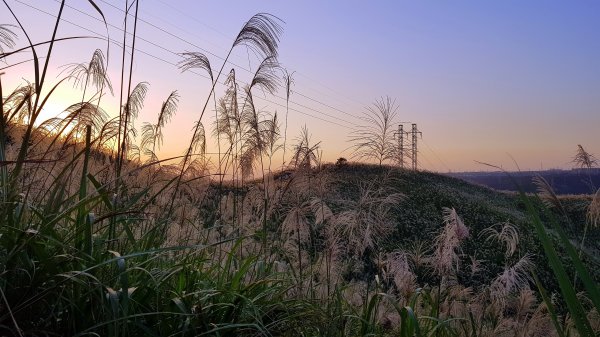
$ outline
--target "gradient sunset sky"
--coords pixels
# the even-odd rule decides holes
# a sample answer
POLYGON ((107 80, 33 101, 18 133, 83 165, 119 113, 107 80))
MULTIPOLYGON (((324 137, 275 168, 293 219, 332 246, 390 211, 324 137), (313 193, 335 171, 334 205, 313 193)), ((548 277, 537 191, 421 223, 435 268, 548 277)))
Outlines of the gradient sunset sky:
MULTIPOLYGON (((307 126, 315 142, 320 141, 325 160, 333 161, 340 156, 350 158, 348 134, 362 123, 359 118, 376 99, 388 95, 397 100, 400 121, 417 123, 424 136, 419 147, 421 168, 439 172, 490 169, 475 161, 492 163, 509 170, 516 169, 513 158, 522 169, 570 168, 578 143, 600 158, 600 1, 233 1, 195 1, 141 0, 133 80, 150 82, 150 88, 143 111, 135 125, 154 121, 163 101, 173 89, 181 95, 178 112, 166 130, 161 156, 182 154, 191 136, 191 127, 209 93, 209 80, 196 74, 182 73, 173 65, 182 59, 177 53, 188 51, 203 51, 217 70, 243 23, 258 12, 271 13, 284 21, 278 59, 294 76, 289 116, 288 139, 295 139, 303 125, 307 126)), ((56 0, 6 0, 24 25, 34 42, 49 39, 59 4, 56 0)), ((106 29, 92 6, 83 0, 68 0, 58 36, 106 36, 106 29)), ((57 81, 62 65, 75 62, 87 62, 96 48, 106 49, 106 42, 96 39, 61 42, 50 62, 50 81, 57 81)), ((122 40, 124 0, 95 0, 108 19, 110 39, 122 40)), ((234 68, 242 81, 248 81, 260 60, 243 48, 236 48, 226 70, 234 68)), ((8 92, 26 80, 33 81, 33 68, 31 62, 1 70, 4 90, 8 92)), ((57 114, 82 96, 67 84, 48 105, 46 118, 57 114)), ((275 96, 257 94, 257 107, 285 116, 285 92, 282 88, 275 96)), ((119 45, 112 43, 110 51, 109 73, 114 86, 118 84, 120 61, 119 45)), ((32 58, 31 54, 25 51, 0 62, 1 68, 32 58)), ((104 108, 113 115, 119 114, 116 98, 107 98, 104 108)), ((0 24, 17 24, 1 3, 0 24)), ((203 118, 204 125, 211 130, 214 113, 211 109, 203 118)), ((18 32, 17 48, 28 46, 23 33, 18 32)), ((215 152, 215 139, 209 139, 209 152, 215 152)), ((223 94, 223 87, 218 87, 217 95, 223 94)))

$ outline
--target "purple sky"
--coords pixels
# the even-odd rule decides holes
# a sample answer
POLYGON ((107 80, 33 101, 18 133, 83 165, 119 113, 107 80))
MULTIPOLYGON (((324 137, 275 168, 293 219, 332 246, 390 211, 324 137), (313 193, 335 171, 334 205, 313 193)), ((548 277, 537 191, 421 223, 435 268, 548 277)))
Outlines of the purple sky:
MULTIPOLYGON (((269 12, 285 21, 279 60, 295 77, 289 121, 289 138, 294 139, 306 124, 316 141, 322 141, 324 159, 333 160, 341 156, 350 157, 348 137, 350 129, 362 123, 358 118, 373 101, 385 95, 395 98, 399 108, 399 120, 418 123, 423 135, 420 150, 421 167, 435 171, 488 170, 474 161, 490 162, 514 170, 513 157, 522 169, 570 168, 577 144, 600 156, 600 145, 597 128, 600 124, 600 1, 297 1, 189 1, 141 0, 136 57, 133 76, 135 82, 148 80, 150 88, 144 109, 136 125, 155 119, 161 103, 173 89, 179 90, 181 97, 179 109, 165 133, 163 156, 180 154, 189 140, 191 125, 197 117, 209 91, 209 80, 193 74, 182 74, 172 65, 180 60, 178 52, 202 50, 209 56, 213 68, 218 68, 243 23, 257 12, 269 12)), ((51 35, 52 17, 32 7, 56 15, 59 4, 53 0, 6 0, 20 18, 34 41, 47 40, 51 35)), ((87 0, 67 1, 64 18, 82 27, 62 22, 58 36, 105 34, 105 29, 87 0)), ((51 62, 51 80, 55 81, 62 64, 88 61, 95 48, 105 48, 106 44, 99 40, 60 43, 51 62)), ((109 21, 111 39, 122 39, 123 1, 95 0, 109 21)), ((247 81, 260 61, 243 48, 237 48, 226 69, 235 67, 241 80, 247 81)), ((9 91, 25 79, 33 80, 32 67, 30 63, 4 70, 3 85, 9 91)), ((48 106, 48 118, 81 97, 67 85, 48 106)), ((284 90, 256 100, 258 107, 285 115, 284 90)), ((109 69, 113 83, 117 85, 120 60, 118 46, 112 44, 109 69)), ((8 65, 31 58, 31 54, 24 53, 7 58, 8 65)), ((117 100, 108 98, 105 109, 114 115, 118 109, 117 100)), ((0 23, 15 23, 4 6, 0 13, 0 23)), ((214 111, 208 111, 203 122, 208 127, 212 126, 214 111)), ((19 33, 18 48, 27 45, 23 34, 19 33)), ((213 151, 215 142, 211 140, 208 151, 213 151)))

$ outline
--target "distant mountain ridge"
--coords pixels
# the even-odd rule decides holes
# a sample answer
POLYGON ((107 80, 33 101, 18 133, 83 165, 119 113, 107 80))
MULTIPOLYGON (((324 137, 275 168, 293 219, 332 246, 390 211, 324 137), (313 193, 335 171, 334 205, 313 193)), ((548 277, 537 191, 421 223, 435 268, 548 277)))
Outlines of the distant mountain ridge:
POLYGON ((498 190, 511 191, 518 191, 517 183, 525 192, 532 192, 536 191, 536 187, 532 179, 537 176, 543 177, 553 188, 556 194, 562 195, 569 194, 593 194, 600 186, 600 168, 593 168, 591 169, 553 170, 535 171, 507 172, 496 171, 490 172, 466 172, 448 173, 444 175, 461 179, 471 183, 482 185, 498 190))

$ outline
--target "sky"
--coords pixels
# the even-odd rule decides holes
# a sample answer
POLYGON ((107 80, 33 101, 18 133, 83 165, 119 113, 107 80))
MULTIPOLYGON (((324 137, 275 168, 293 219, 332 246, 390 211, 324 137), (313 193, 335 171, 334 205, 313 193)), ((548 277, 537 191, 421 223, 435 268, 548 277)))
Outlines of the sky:
MULTIPOLYGON (((278 59, 294 77, 288 121, 288 144, 298 136, 305 124, 315 143, 319 141, 326 161, 352 157, 349 140, 352 130, 365 124, 360 118, 372 103, 384 96, 392 97, 398 106, 398 122, 416 123, 423 135, 419 142, 419 168, 440 172, 490 170, 481 161, 512 170, 570 168, 578 144, 600 157, 600 144, 597 130, 600 125, 600 2, 596 1, 304 1, 195 1, 141 0, 133 71, 133 82, 147 81, 151 87, 136 125, 155 120, 163 100, 175 89, 181 94, 178 111, 165 130, 165 142, 159 153, 161 157, 182 154, 191 136, 191 126, 198 117, 210 90, 210 81, 197 73, 182 73, 176 66, 184 51, 201 51, 209 57, 213 69, 218 70, 240 28, 253 15, 260 12, 270 13, 284 21, 278 59)), ((34 42, 49 40, 59 5, 56 0, 7 0, 34 42)), ((86 0, 69 0, 57 36, 106 36, 107 30, 92 6, 86 0)), ((88 61, 96 48, 106 51, 107 43, 99 39, 81 39, 58 43, 50 62, 49 82, 58 81, 63 64, 88 61)), ((118 86, 120 66, 120 48, 117 41, 122 39, 124 0, 93 0, 107 17, 109 37, 114 40, 109 49, 109 74, 114 85, 118 86)), ((235 68, 241 82, 249 81, 260 60, 248 49, 237 47, 224 71, 235 68)), ((80 92, 65 84, 46 108, 48 119, 82 98, 80 92)), ((32 62, 3 69, 3 87, 9 90, 33 78, 32 62)), ((285 91, 281 89, 274 95, 257 94, 256 105, 267 112, 285 116, 285 91)), ((0 68, 30 59, 32 54, 24 52, 0 61, 0 68)), ((112 115, 118 114, 117 96, 106 98, 104 108, 112 115)), ((9 11, 0 9, 0 24, 16 24, 9 11)), ((214 111, 210 109, 202 119, 208 130, 212 128, 214 111)), ((25 36, 18 31, 17 47, 27 46, 25 36)), ((209 139, 208 152, 216 152, 216 140, 209 139)), ((222 95, 224 88, 219 85, 216 96, 222 95)))

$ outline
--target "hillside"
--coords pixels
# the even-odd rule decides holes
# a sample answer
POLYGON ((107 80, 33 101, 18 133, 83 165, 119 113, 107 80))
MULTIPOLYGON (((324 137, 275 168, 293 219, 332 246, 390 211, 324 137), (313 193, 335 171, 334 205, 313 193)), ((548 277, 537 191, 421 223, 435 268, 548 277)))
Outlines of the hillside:
MULTIPOLYGON (((506 263, 497 242, 488 240, 480 233, 485 229, 503 222, 510 222, 518 227, 520 243, 519 255, 530 253, 535 256, 536 272, 555 287, 554 279, 520 197, 514 193, 499 192, 489 188, 469 183, 463 180, 433 173, 391 169, 390 176, 394 189, 405 195, 405 199, 393 209, 397 230, 385 241, 385 249, 391 250, 401 247, 412 247, 419 242, 428 243, 443 227, 442 208, 454 208, 470 231, 470 236, 462 248, 463 257, 462 261, 463 269, 460 275, 466 284, 476 285, 489 280, 500 272, 506 263), (484 261, 482 269, 473 278, 469 268, 470 256, 484 261)), ((334 170, 340 193, 356 198, 358 192, 356 188, 361 182, 380 179, 389 168, 367 165, 354 165, 334 170)), ((568 219, 555 212, 555 216, 559 219, 575 245, 580 242, 585 221, 585 208, 590 203, 590 198, 573 197, 564 197, 560 199, 569 214, 568 219)), ((596 280, 600 281, 600 231, 596 229, 588 232, 585 247, 585 258, 596 280)), ((424 279, 429 281, 424 273, 424 279)), ((567 267, 569 262, 565 260, 567 267)))

